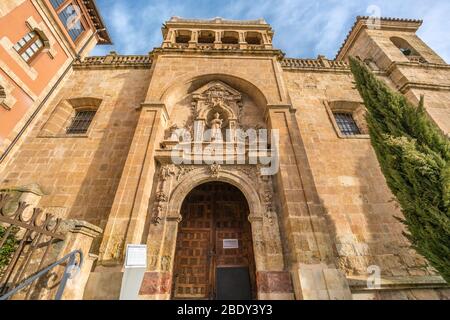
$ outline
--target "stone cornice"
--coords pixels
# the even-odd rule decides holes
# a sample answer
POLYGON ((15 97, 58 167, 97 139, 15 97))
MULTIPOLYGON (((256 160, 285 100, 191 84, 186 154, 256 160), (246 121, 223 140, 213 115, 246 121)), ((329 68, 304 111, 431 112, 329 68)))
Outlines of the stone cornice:
POLYGON ((403 94, 412 89, 421 89, 425 90, 442 91, 450 91, 450 85, 440 85, 428 83, 420 82, 407 82, 401 86, 398 90, 403 94))
POLYGON ((147 69, 151 68, 152 64, 152 59, 150 55, 119 55, 112 53, 106 56, 98 56, 86 57, 83 61, 74 63, 74 69, 94 69, 117 68, 142 68, 147 69))
POLYGON ((81 233, 81 234, 95 238, 102 234, 103 233, 103 229, 99 227, 89 223, 85 221, 77 220, 73 219, 75 220, 68 220, 64 222, 63 229, 69 231, 67 232, 76 233, 81 233))
POLYGON ((165 118, 168 120, 170 119, 169 113, 166 107, 165 103, 158 101, 148 101, 141 103, 139 107, 135 108, 138 110, 145 109, 152 109, 156 110, 160 109, 165 118))
MULTIPOLYGON (((358 16, 353 26, 350 31, 339 50, 336 56, 336 60, 343 60, 345 56, 362 30, 369 28, 369 23, 373 23, 373 18, 366 16, 358 16)), ((383 30, 394 30, 416 32, 423 22, 422 20, 393 18, 382 17, 377 21, 375 21, 376 24, 379 20, 379 27, 383 30)))
POLYGON ((190 48, 179 46, 180 47, 164 48, 156 48, 151 52, 152 56, 156 55, 167 54, 178 54, 185 55, 200 54, 208 56, 222 56, 226 55, 241 56, 262 56, 271 57, 275 56, 279 59, 282 59, 284 57, 284 53, 280 50, 270 49, 265 49, 260 46, 257 48, 251 48, 243 49, 235 48, 231 46, 227 48, 214 48, 211 46, 200 46, 196 48, 190 48))
POLYGON ((350 72, 350 67, 348 63, 343 61, 329 60, 319 55, 319 58, 315 59, 303 59, 285 58, 281 61, 281 65, 283 69, 290 70, 299 70, 322 71, 330 71, 334 72, 339 71, 350 72))
POLYGON ((381 277, 381 282, 379 288, 368 288, 367 283, 367 277, 361 276, 348 276, 347 279, 352 290, 353 291, 367 291, 386 290, 413 289, 422 289, 426 288, 430 289, 435 288, 449 288, 449 286, 442 277, 438 276, 416 276, 394 277, 381 277))
POLYGON ((173 17, 165 23, 165 26, 187 27, 210 26, 212 25, 217 27, 218 26, 222 27, 229 26, 236 28, 236 26, 243 27, 255 27, 259 29, 264 28, 271 29, 271 27, 264 19, 250 20, 236 20, 224 19, 219 17, 212 19, 186 19, 178 17, 173 17))
POLYGON ((83 4, 84 4, 89 14, 89 17, 93 24, 97 31, 98 29, 99 31, 99 40, 98 40, 100 45, 108 45, 112 44, 111 38, 107 30, 106 31, 106 26, 102 17, 99 11, 95 0, 83 0, 83 4))
MULTIPOLYGON (((384 71, 374 72, 378 75, 382 76, 389 77, 396 71, 402 72, 401 67, 408 68, 433 69, 434 70, 438 69, 445 70, 450 70, 450 65, 446 64, 423 63, 413 62, 392 62, 390 66, 384 71)), ((450 91, 450 84, 439 84, 427 82, 407 81, 398 87, 398 91, 404 94, 411 89, 419 89, 439 91, 450 91)))
POLYGON ((446 69, 450 70, 450 65, 446 64, 427 63, 411 62, 392 62, 386 70, 385 73, 390 74, 398 67, 411 67, 429 69, 446 69))

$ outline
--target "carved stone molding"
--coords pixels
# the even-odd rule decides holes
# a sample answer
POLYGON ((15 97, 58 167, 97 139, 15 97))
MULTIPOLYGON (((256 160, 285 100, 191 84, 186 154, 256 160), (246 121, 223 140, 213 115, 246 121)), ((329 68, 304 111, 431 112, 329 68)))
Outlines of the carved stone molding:
POLYGON ((214 164, 210 166, 211 177, 214 178, 218 178, 220 174, 221 168, 221 166, 217 164, 214 164))
MULTIPOLYGON (((227 181, 227 175, 231 174, 240 177, 249 182, 258 194, 258 199, 253 200, 259 202, 262 211, 252 213, 251 218, 256 221, 261 221, 269 225, 273 225, 277 219, 277 205, 275 204, 272 177, 262 176, 259 165, 234 165, 218 164, 217 163, 210 165, 180 165, 168 164, 161 166, 157 183, 157 190, 154 197, 154 203, 152 207, 152 223, 158 225, 163 219, 174 218, 178 217, 178 212, 169 213, 169 204, 172 200, 174 190, 183 185, 193 177, 204 177, 205 182, 212 181, 227 181)), ((190 190, 183 190, 187 194, 190 190)))

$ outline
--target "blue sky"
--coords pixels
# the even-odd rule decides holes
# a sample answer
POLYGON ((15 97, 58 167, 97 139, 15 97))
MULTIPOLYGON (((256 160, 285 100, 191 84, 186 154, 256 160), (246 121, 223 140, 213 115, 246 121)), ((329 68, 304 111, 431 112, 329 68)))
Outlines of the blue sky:
POLYGON ((178 16, 186 18, 213 18, 218 16, 229 19, 252 19, 263 18, 270 23, 275 31, 274 45, 285 52, 288 57, 303 58, 314 58, 321 54, 330 58, 334 57, 353 24, 357 15, 370 15, 374 13, 373 8, 380 11, 381 16, 424 19, 424 23, 419 32, 419 36, 449 63, 450 61, 450 4, 450 0, 435 0, 431 1, 405 0, 378 1, 370 0, 324 0, 318 1, 300 0, 172 0, 96 0, 114 42, 114 46, 98 46, 93 50, 92 55, 103 55, 113 50, 121 54, 145 54, 162 44, 161 25, 172 16, 178 16))

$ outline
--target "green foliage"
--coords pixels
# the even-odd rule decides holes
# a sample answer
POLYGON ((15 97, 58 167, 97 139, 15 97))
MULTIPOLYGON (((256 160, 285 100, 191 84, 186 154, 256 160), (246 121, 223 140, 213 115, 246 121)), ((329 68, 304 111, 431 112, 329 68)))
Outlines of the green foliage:
MULTIPOLYGON (((0 271, 2 271, 8 264, 11 258, 17 247, 18 241, 15 236, 18 231, 18 228, 13 228, 11 231, 2 247, 0 249, 0 271)), ((0 226, 0 241, 5 236, 6 230, 4 227, 0 226)))
POLYGON ((356 84, 368 110, 367 121, 372 143, 388 185, 400 204, 405 218, 399 219, 407 226, 408 232, 407 236, 416 250, 429 261, 432 266, 444 277, 446 281, 450 283, 450 141, 427 115, 424 106, 423 97, 417 107, 408 102, 404 96, 391 90, 385 83, 377 79, 367 67, 358 60, 351 58, 350 61, 356 84))

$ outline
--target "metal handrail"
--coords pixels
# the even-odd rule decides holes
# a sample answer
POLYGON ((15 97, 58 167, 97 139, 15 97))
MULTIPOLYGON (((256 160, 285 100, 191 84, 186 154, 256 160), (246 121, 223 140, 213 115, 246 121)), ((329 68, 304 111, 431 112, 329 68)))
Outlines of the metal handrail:
POLYGON ((14 289, 4 295, 0 297, 0 301, 7 300, 15 294, 24 288, 30 285, 35 281, 44 275, 57 266, 63 264, 66 260, 70 260, 69 261, 65 268, 64 273, 58 288, 56 295, 55 300, 61 300, 67 281, 75 276, 71 271, 75 268, 81 268, 83 261, 83 253, 79 250, 75 250, 64 257, 35 274, 24 281, 14 289), (76 260, 77 253, 79 256, 79 262, 77 265, 76 260))

